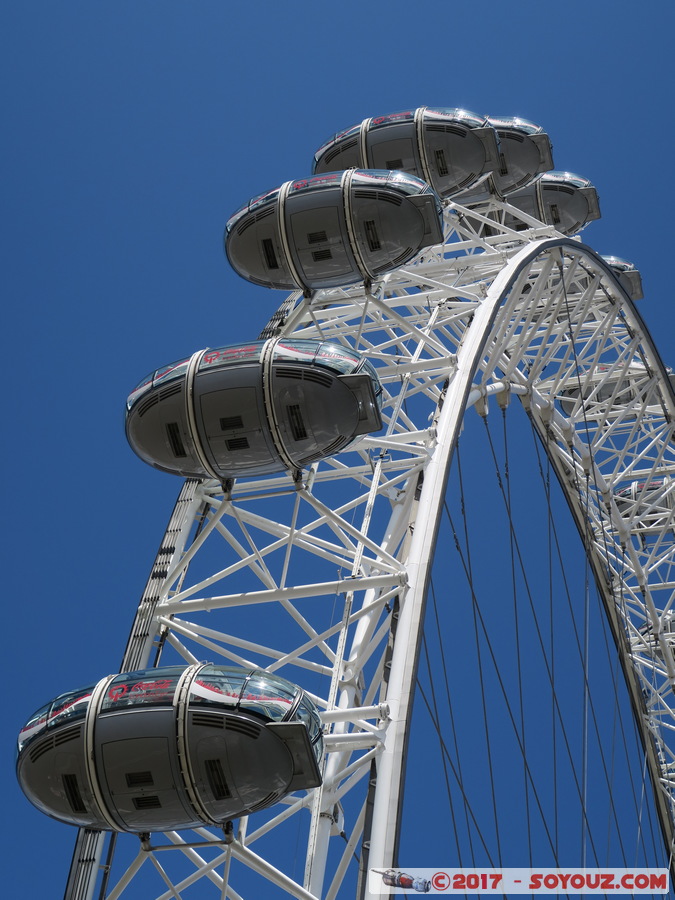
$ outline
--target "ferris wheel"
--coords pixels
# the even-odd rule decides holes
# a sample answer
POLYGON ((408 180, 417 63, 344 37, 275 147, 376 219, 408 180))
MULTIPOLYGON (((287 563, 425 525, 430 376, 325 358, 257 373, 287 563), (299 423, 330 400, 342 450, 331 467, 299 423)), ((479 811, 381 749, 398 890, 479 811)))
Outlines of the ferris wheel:
MULTIPOLYGON (((528 762, 550 738, 532 737, 521 717, 539 677, 549 689, 558 767, 569 767, 586 836, 595 800, 585 754, 576 765, 549 654, 515 528, 514 456, 524 455, 520 437, 496 466, 512 572, 503 576, 505 597, 520 580, 533 602, 533 630, 476 639, 497 682, 470 675, 447 682, 448 657, 467 652, 459 609, 471 610, 476 633, 487 634, 486 617, 479 603, 481 568, 497 566, 491 505, 480 509, 477 550, 468 546, 469 495, 462 430, 524 411, 546 498, 543 520, 550 546, 558 542, 551 484, 556 481, 578 531, 602 611, 602 627, 581 608, 582 731, 592 732, 599 721, 589 693, 591 644, 602 639, 625 686, 631 726, 614 710, 611 730, 630 730, 642 782, 634 789, 638 842, 659 830, 650 864, 668 866, 674 837, 675 740, 673 599, 675 595, 675 398, 671 379, 633 302, 640 297, 639 274, 628 262, 599 256, 575 235, 600 213, 595 189, 585 178, 554 171, 548 135, 527 120, 484 118, 459 109, 421 109, 368 120, 331 138, 315 155, 314 174, 257 197, 232 216, 225 231, 228 258, 241 275, 262 286, 292 290, 256 341, 201 351, 149 373, 127 402, 127 437, 139 456, 154 466, 186 477, 136 613, 119 674, 56 699, 29 719, 20 737, 19 778, 33 803, 79 828, 66 899, 289 896, 303 898, 371 897, 388 894, 400 870, 417 864, 401 839, 415 692, 421 693, 440 736, 443 772, 461 798, 448 815, 447 856, 477 864, 510 864, 488 833, 500 826, 481 827, 466 775, 473 754, 495 810, 495 784, 517 779, 500 738, 485 750, 481 719, 465 724, 476 745, 460 752, 441 727, 473 696, 468 716, 488 708, 493 690, 520 694, 501 725, 518 747, 528 821, 538 819, 555 865, 561 860, 547 810, 565 803, 542 796, 528 762), (442 674, 455 706, 442 716, 435 692, 442 674), (506 643, 519 682, 506 685, 500 660, 506 643), (443 656, 433 659, 427 641, 431 629, 446 638, 443 656), (530 654, 540 657, 540 676, 521 676, 521 665, 530 654), (458 568, 439 570, 455 552, 458 568), (420 686, 426 665, 431 690, 420 686)), ((615 759, 603 763, 613 832, 626 834, 613 794, 615 759)), ((591 839, 584 837, 579 865, 599 856, 591 839)))

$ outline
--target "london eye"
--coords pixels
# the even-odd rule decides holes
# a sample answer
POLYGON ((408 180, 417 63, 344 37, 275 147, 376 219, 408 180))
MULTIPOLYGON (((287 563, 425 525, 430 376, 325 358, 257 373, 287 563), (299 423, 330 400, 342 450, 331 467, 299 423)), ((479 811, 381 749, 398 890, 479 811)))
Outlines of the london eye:
POLYGON ((429 765, 443 802, 448 852, 475 865, 504 865, 518 831, 520 857, 571 861, 557 824, 566 803, 578 808, 577 864, 669 865, 673 836, 673 586, 675 466, 673 380, 635 306, 641 295, 639 272, 628 261, 600 256, 577 235, 601 210, 592 182, 554 167, 545 129, 524 119, 496 119, 453 108, 419 109, 369 119, 334 135, 315 155, 314 172, 255 197, 229 219, 225 237, 227 257, 241 275, 266 289, 291 290, 259 335, 237 335, 241 342, 196 351, 173 363, 157 359, 126 401, 127 438, 144 462, 185 479, 135 615, 120 670, 87 687, 69 686, 27 720, 20 738, 18 776, 28 797, 48 814, 80 827, 65 898, 288 896, 308 899, 370 896, 369 873, 408 865, 415 844, 407 841, 404 823, 417 807, 404 793, 407 767, 429 765), (571 587, 558 522, 565 514, 575 524, 585 559, 582 586, 571 587), (590 694, 594 662, 603 647, 615 700, 604 724, 590 694), (425 710, 439 733, 437 757, 415 747, 413 697, 416 715, 425 710), (516 523, 535 516, 534 489, 541 497, 541 545, 522 546, 516 523), (577 679, 582 707, 571 725, 556 688, 560 679, 577 679), (526 558, 547 553, 546 587, 532 585, 526 558), (604 756, 604 727, 622 735, 621 749, 604 756), (563 623, 553 605, 555 581, 570 611, 563 623), (499 802, 507 803, 518 828, 500 827, 499 802), (501 590, 481 585, 489 568, 500 568, 501 590), (566 771, 566 784, 551 790, 553 769, 566 771), (486 434, 482 452, 470 437, 476 428, 486 434), (472 470, 470 456, 480 451, 488 461, 472 470), (626 790, 626 808, 615 799, 620 783, 626 790), (603 844, 593 828, 602 817, 603 844), (578 651, 575 675, 566 667, 578 651))

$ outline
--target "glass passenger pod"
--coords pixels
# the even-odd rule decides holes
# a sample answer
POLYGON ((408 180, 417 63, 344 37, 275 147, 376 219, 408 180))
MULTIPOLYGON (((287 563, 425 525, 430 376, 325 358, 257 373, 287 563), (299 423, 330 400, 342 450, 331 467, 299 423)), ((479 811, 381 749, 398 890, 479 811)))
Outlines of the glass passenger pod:
MULTIPOLYGON (((662 657, 661 645, 657 634, 652 623, 648 622, 639 628, 639 632, 641 636, 641 640, 646 644, 649 651, 662 657)), ((665 636, 668 643, 672 649, 675 639, 675 612, 670 610, 659 617, 659 633, 665 636)), ((634 644, 635 649, 639 652, 643 647, 634 644)))
POLYGON ((518 117, 501 117, 487 116, 486 123, 494 128, 497 134, 499 143, 499 163, 491 177, 494 192, 501 197, 530 183, 537 175, 553 168, 552 146, 549 137, 539 125, 518 117))
POLYGON ((348 448, 361 435, 381 429, 381 384, 372 363, 350 348, 335 342, 283 338, 269 342, 259 341, 211 349, 196 354, 190 391, 186 390, 187 365, 180 378, 165 389, 162 382, 139 395, 131 394, 126 417, 126 436, 133 450, 145 461, 159 469, 184 476, 230 478, 271 473, 304 466, 348 448))
POLYGON ((625 487, 616 489, 614 495, 618 511, 623 517, 631 520, 632 529, 644 533, 659 532, 665 527, 673 528, 673 511, 675 507, 675 477, 671 475, 644 481, 635 481, 625 487))
POLYGON ((355 170, 347 173, 328 173, 288 183, 277 191, 270 192, 256 211, 239 212, 226 226, 225 247, 229 261, 238 274, 250 281, 270 287, 310 291, 355 283, 373 278, 408 262, 425 247, 442 242, 443 237, 440 201, 427 184, 412 176, 400 177, 400 173, 355 170))
POLYGON ((626 260, 616 256, 602 256, 603 261, 612 269, 615 276, 630 299, 634 302, 644 297, 640 272, 634 264, 626 260))
POLYGON ((452 108, 421 108, 369 119, 335 136, 324 144, 315 154, 313 172, 320 173, 355 167, 363 167, 404 171, 426 180, 441 197, 448 197, 471 184, 486 173, 494 170, 498 163, 497 139, 494 129, 486 124, 485 119, 467 110, 452 108))
POLYGON ((634 407, 636 415, 645 406, 648 411, 656 409, 662 400, 655 385, 645 405, 643 385, 646 380, 650 380, 652 376, 642 363, 634 362, 627 369, 622 366, 613 371, 609 365, 599 364, 592 370, 577 370, 569 379, 566 386, 560 393, 560 404, 565 415, 595 420, 612 418, 620 413, 626 416, 627 408, 634 407), (583 407, 580 401, 580 396, 583 400, 583 407))
POLYGON ((65 694, 36 712, 20 732, 17 766, 18 781, 31 802, 47 814, 71 824, 121 831, 150 831, 218 824, 269 806, 292 791, 309 789, 321 783, 319 764, 323 756, 323 735, 319 710, 297 685, 263 671, 224 666, 199 665, 149 669, 103 679, 97 686, 65 694), (58 721, 49 711, 77 706, 77 699, 96 697, 88 712, 91 722, 84 728, 86 705, 80 702, 76 716, 58 721))
MULTIPOLYGON (((567 172, 550 172, 539 176, 533 183, 508 195, 506 199, 508 203, 520 209, 528 215, 546 224, 554 227, 557 231, 569 236, 579 233, 591 221, 600 218, 599 198, 596 189, 589 180, 567 172)), ((530 227, 527 223, 507 214, 505 222, 516 230, 525 230, 530 227)))
MULTIPOLYGON (((628 368, 621 367, 614 370, 608 365, 599 365, 590 371, 578 371, 572 375, 566 386, 560 393, 560 404, 566 415, 584 417, 589 421, 613 418, 620 414, 627 419, 631 413, 636 416, 643 411, 654 414, 665 413, 666 406, 663 395, 664 388, 654 381, 655 377, 641 362, 632 362, 628 368), (579 397, 583 397, 583 409, 579 401, 579 397), (651 387, 647 388, 646 382, 652 382, 651 387)), ((675 372, 668 366, 665 371, 671 389, 675 392, 675 372)))

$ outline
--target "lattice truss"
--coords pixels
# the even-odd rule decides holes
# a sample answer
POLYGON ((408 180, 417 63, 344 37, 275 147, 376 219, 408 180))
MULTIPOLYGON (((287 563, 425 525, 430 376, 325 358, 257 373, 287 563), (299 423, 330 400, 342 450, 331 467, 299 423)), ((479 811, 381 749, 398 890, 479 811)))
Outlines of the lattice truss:
POLYGON ((438 432, 439 412, 451 396, 487 415, 491 394, 504 406, 517 394, 530 412, 564 487, 595 568, 616 634, 632 664, 639 702, 669 806, 675 774, 673 701, 675 627, 670 626, 675 584, 673 519, 675 402, 666 373, 637 313, 606 265, 589 248, 494 200, 472 211, 451 203, 445 208, 446 242, 368 288, 327 290, 287 300, 279 334, 336 340, 369 355, 383 381, 383 432, 364 438, 352 450, 295 474, 237 480, 229 490, 214 482, 192 482, 183 492, 179 518, 167 534, 136 619, 124 667, 160 663, 209 661, 263 667, 303 686, 324 713, 327 750, 322 788, 297 794, 240 822, 234 842, 226 843, 217 828, 149 838, 124 875, 111 880, 109 898, 120 896, 149 858, 164 884, 162 898, 183 896, 193 885, 210 883, 214 896, 246 896, 246 879, 230 861, 237 860, 294 896, 334 898, 347 877, 351 884, 367 817, 367 797, 388 731, 387 682, 398 616, 406 601, 408 553, 427 467, 445 437, 438 432), (483 330, 468 381, 457 362, 473 326, 483 330), (184 868, 174 875, 158 846, 177 846, 184 868), (494 312, 477 322, 477 310, 489 300, 494 312), (289 847, 302 846, 303 861, 291 860, 289 847))

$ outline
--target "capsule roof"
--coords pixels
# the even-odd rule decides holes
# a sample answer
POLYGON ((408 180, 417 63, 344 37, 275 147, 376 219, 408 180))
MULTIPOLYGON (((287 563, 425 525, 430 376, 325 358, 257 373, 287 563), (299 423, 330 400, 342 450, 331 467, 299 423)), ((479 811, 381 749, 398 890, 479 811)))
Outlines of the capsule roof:
POLYGON ((462 203, 478 202, 491 194, 501 197, 530 183, 536 175, 553 168, 551 141, 541 126, 520 117, 484 117, 463 109, 422 107, 365 120, 333 136, 314 154, 314 172, 321 172, 363 166, 401 169, 423 178, 443 197, 455 197, 462 203))
POLYGON ((519 117, 509 117, 489 116, 485 119, 494 128, 504 132, 513 131, 529 135, 539 135, 545 133, 543 127, 536 124, 529 120, 519 117))
POLYGON ((363 170, 350 170, 340 173, 329 173, 286 183, 251 200, 230 217, 225 228, 225 248, 228 259, 238 274, 250 281, 269 287, 310 291, 371 280, 410 261, 421 249, 443 241, 442 216, 439 198, 424 181, 402 172, 363 170))
POLYGON ((313 172, 320 173, 362 166, 406 171, 426 180, 441 197, 447 197, 472 184, 480 177, 496 168, 499 161, 495 130, 483 118, 465 109, 421 107, 365 120, 361 123, 333 136, 314 155, 313 172))
POLYGON ((288 337, 253 342, 200 351, 169 366, 162 367, 142 380, 127 399, 126 434, 133 451, 154 467, 180 475, 225 479, 301 468, 310 463, 345 450, 358 436, 381 428, 380 406, 382 389, 374 367, 365 357, 343 344, 288 337))

